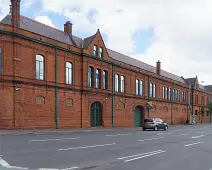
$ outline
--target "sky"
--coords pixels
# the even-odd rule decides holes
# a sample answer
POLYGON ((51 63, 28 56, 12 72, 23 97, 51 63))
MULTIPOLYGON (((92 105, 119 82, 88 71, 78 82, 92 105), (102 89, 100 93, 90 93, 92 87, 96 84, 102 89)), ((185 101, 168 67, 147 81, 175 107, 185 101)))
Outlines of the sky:
MULTIPOLYGON (((85 38, 94 34, 99 28, 107 47, 114 50, 155 66, 157 61, 160 60, 162 69, 180 76, 187 78, 198 76, 198 80, 204 85, 212 84, 212 6, 212 0, 21 0, 21 14, 30 18, 62 30, 66 21, 71 21, 73 25, 73 34, 81 38, 85 38)), ((10 0, 0 0, 0 20, 9 12, 10 0)))

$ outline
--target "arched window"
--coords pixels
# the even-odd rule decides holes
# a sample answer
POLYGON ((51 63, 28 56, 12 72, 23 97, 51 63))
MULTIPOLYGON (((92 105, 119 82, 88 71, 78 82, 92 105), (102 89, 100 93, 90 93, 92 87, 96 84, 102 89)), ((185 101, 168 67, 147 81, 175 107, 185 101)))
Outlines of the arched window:
POLYGON ((137 78, 136 83, 136 95, 139 95, 139 80, 137 78))
POLYGON ((121 92, 125 92, 125 77, 123 76, 121 76, 121 92))
POLYGON ((103 71, 103 87, 104 89, 108 89, 108 72, 107 71, 103 71))
POLYGON ((66 62, 66 84, 72 84, 72 63, 66 62))
POLYGON ((88 70, 88 86, 90 87, 94 87, 94 68, 93 67, 89 67, 88 70))
POLYGON ((36 79, 40 80, 44 80, 44 57, 40 55, 36 55, 36 79))
POLYGON ((119 79, 120 81, 120 77, 117 73, 115 76, 115 91, 118 92, 120 91, 120 86, 119 81, 120 83, 119 79))
POLYGON ((101 88, 101 73, 100 69, 96 69, 96 88, 99 88, 97 89, 101 88))
POLYGON ((139 91, 140 89, 139 95, 143 96, 144 90, 144 86, 143 81, 140 81, 140 87, 139 91))

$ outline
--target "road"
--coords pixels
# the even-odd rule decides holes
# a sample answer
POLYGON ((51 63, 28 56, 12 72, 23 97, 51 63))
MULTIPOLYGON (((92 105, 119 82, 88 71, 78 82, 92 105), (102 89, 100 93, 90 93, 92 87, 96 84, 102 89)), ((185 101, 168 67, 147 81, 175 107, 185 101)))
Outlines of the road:
POLYGON ((49 134, 35 135, 36 134, 14 135, 6 135, 0 136, 1 147, 0 150, 0 170, 7 169, 52 170, 70 170, 74 169, 78 170, 82 169, 103 170, 170 170, 212 170, 212 125, 197 125, 193 126, 185 126, 174 128, 170 127, 168 131, 147 131, 143 132, 142 130, 121 130, 98 132, 80 132, 49 134))

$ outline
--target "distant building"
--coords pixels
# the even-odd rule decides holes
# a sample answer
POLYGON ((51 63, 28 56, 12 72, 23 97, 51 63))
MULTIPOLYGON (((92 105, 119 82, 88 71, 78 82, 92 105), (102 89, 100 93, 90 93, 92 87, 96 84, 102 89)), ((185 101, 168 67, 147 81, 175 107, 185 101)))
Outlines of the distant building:
POLYGON ((199 85, 197 77, 186 79, 163 70, 160 61, 156 62, 156 66, 152 66, 134 59, 115 51, 106 48, 99 29, 95 34, 88 38, 82 39, 72 35, 72 23, 68 22, 64 23, 64 31, 61 31, 20 15, 20 0, 11 0, 12 6, 11 13, 4 18, 0 23, 0 129, 21 129, 44 128, 78 128, 101 127, 141 127, 144 118, 151 117, 159 117, 171 124, 183 124, 190 118, 189 114, 196 114, 197 122, 210 122, 210 117, 207 109, 208 103, 212 102, 212 87, 199 85), (148 112, 147 102, 152 102, 152 109, 148 112), (205 112, 204 117, 199 114, 203 105, 205 112), (189 112, 190 105, 192 109, 191 113, 189 112))

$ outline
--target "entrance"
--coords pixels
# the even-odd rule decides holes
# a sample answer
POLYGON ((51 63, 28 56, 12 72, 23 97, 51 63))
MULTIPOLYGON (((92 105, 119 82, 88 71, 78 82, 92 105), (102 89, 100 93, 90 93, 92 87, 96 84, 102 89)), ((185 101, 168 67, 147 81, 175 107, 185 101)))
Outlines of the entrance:
POLYGON ((102 105, 100 103, 96 102, 92 104, 91 107, 91 127, 102 127, 102 105))
POLYGON ((135 127, 142 127, 143 119, 143 108, 139 106, 138 105, 135 109, 134 118, 135 127))

